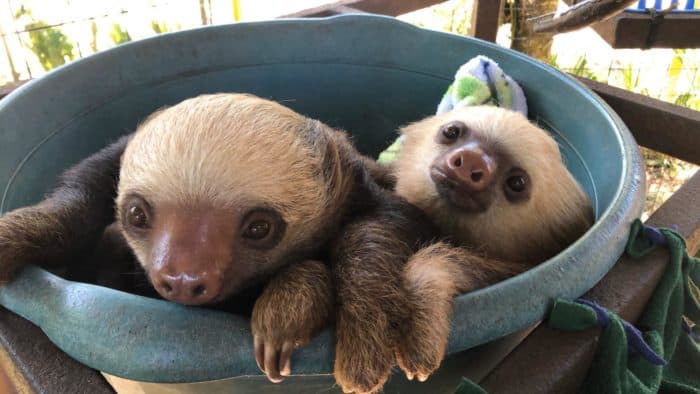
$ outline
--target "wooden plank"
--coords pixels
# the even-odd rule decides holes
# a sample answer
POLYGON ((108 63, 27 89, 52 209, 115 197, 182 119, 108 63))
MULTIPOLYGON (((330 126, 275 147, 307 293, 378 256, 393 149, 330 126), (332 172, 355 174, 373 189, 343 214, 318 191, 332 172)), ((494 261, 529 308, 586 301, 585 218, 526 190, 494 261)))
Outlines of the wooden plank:
POLYGON ((492 42, 496 41, 497 34, 505 2, 504 0, 475 0, 472 15, 472 24, 474 32, 474 37, 492 42))
MULTIPOLYGON (((700 15, 696 14, 673 12, 657 17, 656 21, 652 21, 651 15, 647 14, 630 12, 624 12, 614 17, 591 26, 596 32, 614 48, 700 48, 700 36, 698 32, 700 28, 700 15), (657 30, 650 36, 652 28, 657 30)), ((569 6, 575 3, 580 3, 580 0, 562 0, 569 6)))
POLYGON ((581 77, 577 77, 580 81, 593 90, 614 109, 628 127, 639 144, 689 162, 700 164, 700 112, 630 92, 581 77))
POLYGON ((352 9, 359 10, 363 12, 395 16, 403 14, 427 7, 442 2, 439 0, 343 0, 316 7, 307 9, 283 16, 283 18, 314 17, 324 17, 344 13, 344 6, 352 9))
POLYGON ((647 14, 625 12, 615 17, 592 26, 600 36, 604 39, 614 48, 700 48, 700 14, 680 13, 670 13, 654 20, 647 14))
POLYGON ((365 12, 356 8, 349 7, 347 6, 341 5, 333 8, 333 11, 337 13, 338 14, 361 13, 365 13, 365 12))
POLYGON ((29 81, 30 80, 22 80, 24 81, 12 82, 11 83, 1 86, 0 87, 0 99, 1 99, 8 95, 14 90, 18 88, 29 81))
MULTIPOLYGON (((586 376, 587 371, 593 359, 599 341, 601 330, 596 328, 575 332, 554 329, 541 325, 495 369, 480 383, 489 393, 509 393, 517 386, 519 392, 558 393, 576 393, 586 376)), ((597 302, 629 321, 636 322, 650 298, 667 265, 668 253, 665 249, 659 248, 643 258, 633 259, 624 255, 612 269, 585 297, 597 302)), ((695 255, 700 247, 700 173, 693 176, 690 180, 650 217, 646 223, 655 226, 665 226, 678 225, 678 232, 686 239, 689 253, 695 255)))
POLYGON ((6 375, 12 376, 13 388, 19 393, 35 392, 44 394, 81 393, 88 392, 92 394, 110 394, 114 392, 107 382, 98 372, 79 363, 56 347, 38 327, 0 306, 0 340, 1 352, 10 356, 4 362, 0 356, 0 367, 6 375))

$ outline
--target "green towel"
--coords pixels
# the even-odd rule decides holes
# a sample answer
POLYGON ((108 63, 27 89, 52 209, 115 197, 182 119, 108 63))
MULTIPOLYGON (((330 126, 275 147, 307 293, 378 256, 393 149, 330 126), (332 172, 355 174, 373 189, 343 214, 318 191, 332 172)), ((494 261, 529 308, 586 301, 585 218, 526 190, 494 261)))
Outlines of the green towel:
MULTIPOLYGON (((454 80, 448 87, 437 107, 437 114, 446 113, 457 107, 484 105, 493 105, 519 112, 527 117, 528 112, 526 99, 522 89, 516 81, 502 71, 496 62, 485 56, 479 55, 469 60, 458 69, 455 75, 454 80)), ((378 157, 377 162, 384 165, 390 164, 396 160, 402 145, 402 137, 399 137, 384 151, 378 157)))
MULTIPOLYGON (((613 314, 609 314, 610 322, 602 332, 597 353, 580 393, 700 393, 700 345, 696 342, 698 331, 692 328, 693 322, 700 322, 700 295, 697 284, 700 279, 700 260, 687 255, 684 239, 675 232, 667 229, 660 230, 670 253, 670 262, 651 299, 636 325, 645 329, 644 336, 650 348, 667 360, 666 366, 654 365, 646 359, 636 356, 628 356, 628 346, 629 336, 624 327, 622 319, 613 314)), ((554 328, 581 330, 596 324, 596 313, 588 306, 560 300, 552 310, 548 324, 554 328)), ((626 251, 631 257, 641 257, 658 246, 645 234, 643 224, 638 220, 633 225, 626 251)))
MULTIPOLYGON (((656 365, 638 354, 630 355, 629 343, 634 341, 630 334, 629 325, 613 313, 608 313, 606 323, 599 341, 598 350, 580 390, 581 393, 657 393, 700 394, 700 326, 696 325, 700 322, 700 259, 688 256, 684 239, 674 231, 666 229, 656 230, 645 226, 638 220, 633 224, 626 250, 627 254, 634 258, 643 256, 662 244, 669 249, 670 262, 637 324, 644 329, 643 336, 650 353, 659 355, 666 361, 665 365, 656 365)), ((550 327, 568 330, 581 330, 601 324, 599 315, 594 307, 576 302, 561 299, 556 302, 547 322, 550 327)), ((485 392, 482 388, 465 378, 457 390, 460 394, 479 394, 485 392)))

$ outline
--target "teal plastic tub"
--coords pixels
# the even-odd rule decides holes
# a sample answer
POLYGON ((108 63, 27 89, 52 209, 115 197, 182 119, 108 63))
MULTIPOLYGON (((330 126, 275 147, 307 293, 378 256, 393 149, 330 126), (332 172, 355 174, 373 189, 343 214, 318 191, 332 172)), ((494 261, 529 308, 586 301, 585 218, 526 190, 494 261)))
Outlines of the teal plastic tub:
MULTIPOLYGON (((388 17, 353 15, 322 19, 282 20, 209 27, 169 34, 123 45, 64 66, 24 86, 0 102, 0 208, 3 212, 39 201, 63 170, 136 127, 138 123, 157 108, 208 92, 247 92, 279 101, 299 112, 350 132, 360 150, 374 157, 394 139, 399 126, 432 114, 460 64, 479 54, 491 57, 521 84, 527 96, 531 118, 550 130, 559 142, 569 168, 593 200, 597 220, 593 228, 565 251, 530 271, 491 287, 457 297, 448 352, 458 358, 458 352, 509 334, 541 320, 556 297, 580 297, 606 273, 622 253, 631 221, 640 215, 644 196, 644 176, 637 146, 622 122, 601 99, 567 75, 518 53, 478 40, 421 29, 388 17)), ((161 383, 197 382, 228 379, 227 390, 285 392, 326 390, 332 386, 333 335, 330 329, 293 357, 293 372, 297 375, 281 385, 268 384, 254 362, 249 322, 245 317, 149 299, 87 284, 68 282, 37 268, 25 270, 18 280, 0 289, 0 303, 41 327, 56 345, 86 365, 126 379, 161 383)), ((406 387, 400 377, 394 377, 386 388, 423 392, 428 388, 415 383, 406 387)), ((441 374, 428 382, 453 388, 459 373, 441 374)))

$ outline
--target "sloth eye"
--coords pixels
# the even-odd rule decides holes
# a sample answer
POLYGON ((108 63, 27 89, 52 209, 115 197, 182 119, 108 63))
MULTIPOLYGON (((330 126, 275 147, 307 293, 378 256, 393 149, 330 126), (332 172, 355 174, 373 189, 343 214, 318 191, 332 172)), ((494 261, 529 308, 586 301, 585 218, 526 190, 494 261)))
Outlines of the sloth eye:
POLYGON ((134 198, 127 206, 125 217, 128 226, 138 229, 145 229, 149 227, 149 221, 148 208, 146 202, 139 198, 134 198))
POLYGON ((456 140, 461 136, 465 134, 467 130, 467 126, 463 122, 459 121, 453 121, 441 126, 440 130, 440 142, 445 143, 450 143, 456 140))
POLYGON ((268 235, 272 226, 269 222, 262 220, 256 220, 248 225, 243 235, 247 238, 253 239, 254 240, 258 240, 262 239, 268 235))
POLYGON ((517 176, 512 176, 507 179, 507 184, 511 191, 518 193, 522 192, 525 190, 527 181, 525 177, 522 175, 515 175, 517 176))
POLYGON ((266 208, 256 208, 245 215, 241 227, 241 236, 247 245, 256 249, 269 249, 275 246, 281 239, 286 228, 286 224, 280 215, 274 210, 266 208))
POLYGON ((525 200, 529 198, 530 186, 530 182, 529 177, 525 171, 515 167, 507 176, 504 186, 505 197, 510 201, 513 202, 525 200))

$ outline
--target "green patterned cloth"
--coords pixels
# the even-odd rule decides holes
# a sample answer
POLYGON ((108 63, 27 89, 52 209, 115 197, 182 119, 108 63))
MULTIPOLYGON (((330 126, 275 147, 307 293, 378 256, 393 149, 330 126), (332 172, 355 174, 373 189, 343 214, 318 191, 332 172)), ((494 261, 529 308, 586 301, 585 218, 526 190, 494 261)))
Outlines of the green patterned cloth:
MULTIPOLYGON (((668 247, 671 260, 636 326, 643 330, 642 337, 652 353, 659 354, 665 361, 665 365, 659 365, 644 357, 638 352, 630 351, 630 330, 625 327, 627 323, 613 313, 609 313, 600 338, 597 352, 583 384, 579 389, 579 393, 592 393, 649 394, 653 393, 700 394, 700 329, 697 325, 700 321, 700 259, 687 255, 685 242, 681 236, 669 229, 659 229, 662 244, 645 233, 643 224, 638 219, 633 225, 626 251, 629 256, 636 258, 646 255, 658 247, 668 247)), ((558 300, 550 314, 548 322, 549 327, 567 330, 582 330, 601 324, 595 309, 586 305, 566 300, 558 300)), ((481 394, 487 391, 465 378, 456 392, 462 394, 481 394)))
MULTIPOLYGON (((509 76, 502 71, 496 62, 484 56, 476 56, 460 67, 456 73, 453 83, 448 87, 437 108, 436 114, 448 112, 457 107, 483 105, 493 105, 513 110, 521 113, 527 117, 527 106, 524 94, 520 86, 509 76)), ((387 164, 395 161, 402 145, 402 140, 400 136, 395 142, 379 155, 378 162, 382 164, 387 164)))
MULTIPOLYGON (((698 342, 700 332, 693 322, 700 322, 700 292, 697 285, 700 280, 700 259, 688 256, 683 238, 674 231, 667 229, 658 230, 660 239, 655 240, 644 230, 644 226, 638 219, 633 225, 626 249, 627 255, 637 258, 645 255, 664 243, 669 250, 670 260, 665 272, 636 326, 643 330, 643 337, 651 349, 666 361, 665 365, 656 365, 634 351, 630 352, 630 331, 625 329, 623 320, 610 312, 610 322, 603 330, 596 355, 580 393, 595 393, 700 393, 700 346, 698 342)), ((550 315, 548 326, 570 330, 581 330, 596 324, 591 318, 591 307, 562 300, 557 302, 550 315)))

